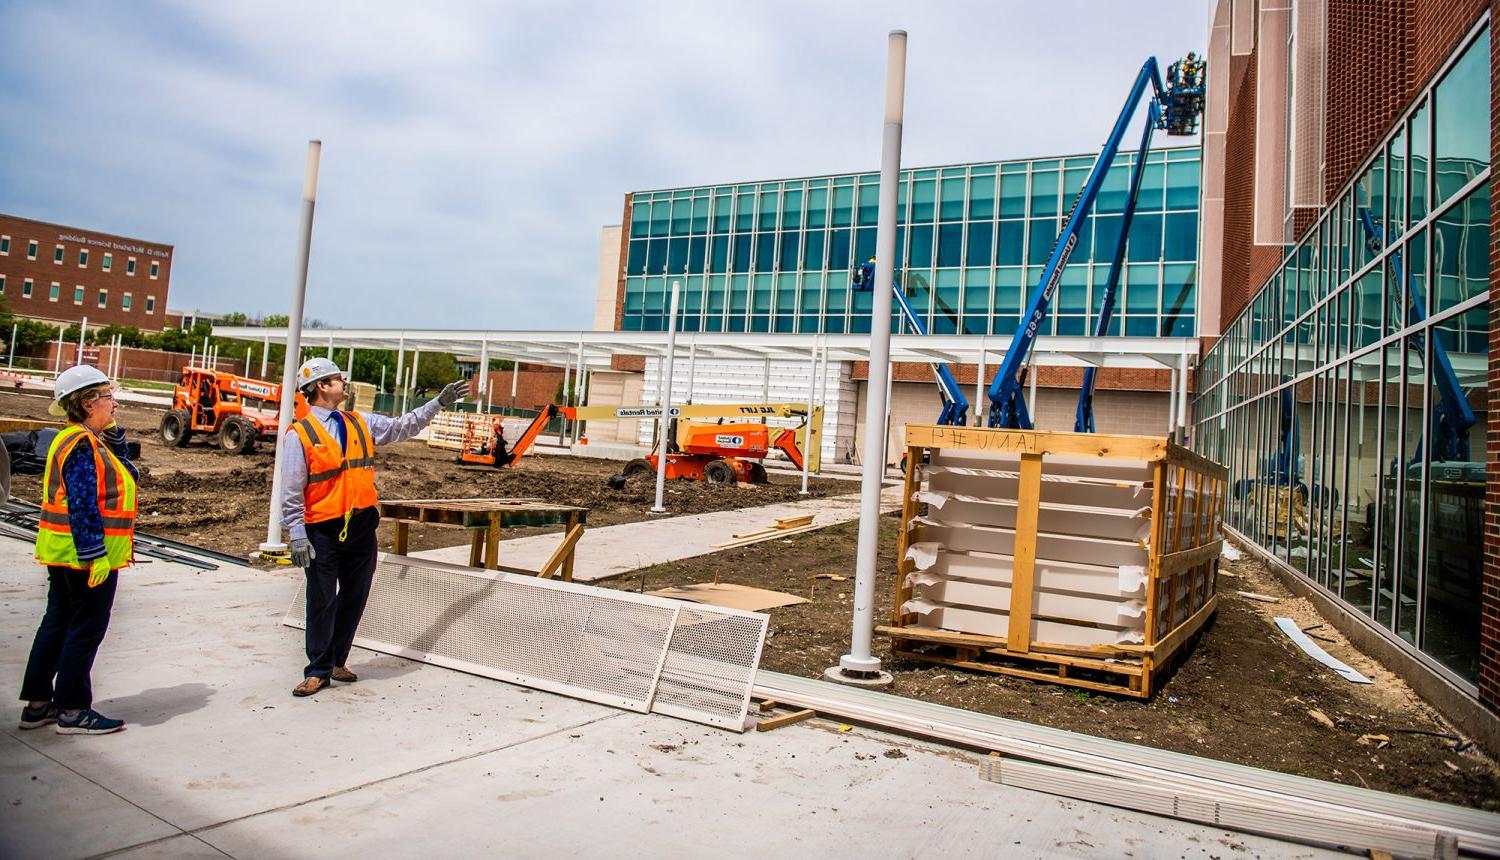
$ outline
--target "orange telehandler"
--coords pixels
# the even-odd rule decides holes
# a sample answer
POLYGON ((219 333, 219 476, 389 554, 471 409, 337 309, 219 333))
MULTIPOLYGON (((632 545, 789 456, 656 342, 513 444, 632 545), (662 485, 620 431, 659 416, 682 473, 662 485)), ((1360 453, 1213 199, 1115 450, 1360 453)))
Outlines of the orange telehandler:
MULTIPOLYGON (((163 415, 159 425, 161 440, 170 447, 185 446, 196 432, 211 435, 220 449, 230 453, 250 453, 259 439, 275 440, 278 435, 281 385, 199 367, 184 367, 180 381, 174 388, 172 408, 163 415)), ((294 417, 298 419, 307 414, 308 406, 301 392, 295 394, 294 417)))
MULTIPOLYGON (((782 451, 798 470, 808 455, 810 471, 819 469, 823 408, 815 406, 809 420, 806 403, 772 403, 768 404, 690 404, 672 408, 668 425, 666 478, 705 481, 716 484, 765 483, 768 477, 762 461, 774 450, 782 451), (780 427, 754 420, 724 421, 730 419, 801 418, 800 426, 780 427), (696 421, 692 418, 715 418, 716 422, 696 421)), ((511 445, 507 446, 500 420, 470 422, 457 462, 499 467, 512 464, 528 451, 549 421, 560 414, 570 420, 611 420, 655 418, 660 408, 648 406, 603 406, 569 407, 548 405, 511 445)), ((626 477, 657 471, 659 455, 655 449, 649 456, 628 461, 620 474, 626 477)))

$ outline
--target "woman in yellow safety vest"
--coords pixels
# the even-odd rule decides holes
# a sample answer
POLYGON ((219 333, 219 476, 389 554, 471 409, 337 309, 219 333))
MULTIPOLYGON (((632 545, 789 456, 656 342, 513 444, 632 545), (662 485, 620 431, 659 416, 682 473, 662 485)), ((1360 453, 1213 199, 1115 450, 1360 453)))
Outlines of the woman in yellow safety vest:
POLYGON ((92 366, 77 366, 62 372, 56 382, 51 414, 68 417, 69 423, 51 442, 46 460, 35 557, 48 571, 49 587, 45 612, 36 634, 24 677, 21 697, 25 702, 19 728, 32 729, 56 722, 58 734, 102 734, 120 730, 124 723, 93 711, 90 670, 109 623, 119 569, 132 564, 138 471, 128 458, 124 432, 114 421, 116 402, 111 381, 92 366))

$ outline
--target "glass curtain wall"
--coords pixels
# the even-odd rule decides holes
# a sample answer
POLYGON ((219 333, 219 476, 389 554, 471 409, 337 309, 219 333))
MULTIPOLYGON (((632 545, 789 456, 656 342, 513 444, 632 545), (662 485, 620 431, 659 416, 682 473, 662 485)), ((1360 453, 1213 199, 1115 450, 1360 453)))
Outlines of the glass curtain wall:
MULTIPOLYGON (((631 201, 622 328, 626 330, 664 331, 671 279, 683 284, 681 328, 687 331, 838 333, 870 331, 871 292, 850 292, 849 268, 874 256, 879 184, 875 173, 635 193, 631 201)), ((902 171, 898 195, 898 268, 911 303, 932 333, 1013 334, 1030 288, 1036 284, 1066 214, 1095 160, 1093 155, 967 165, 902 171)), ((1194 146, 1149 152, 1110 334, 1189 336, 1195 334, 1200 150, 1194 146)), ((1056 296, 1044 333, 1091 335, 1118 236, 1134 154, 1122 153, 1112 168, 1056 296)))
POLYGON ((1230 466, 1233 481, 1225 521, 1466 684, 1475 684, 1478 672, 1488 391, 1490 195, 1490 36, 1487 22, 1450 61, 1300 243, 1290 247, 1282 265, 1208 353, 1196 374, 1193 444, 1203 453, 1230 466))

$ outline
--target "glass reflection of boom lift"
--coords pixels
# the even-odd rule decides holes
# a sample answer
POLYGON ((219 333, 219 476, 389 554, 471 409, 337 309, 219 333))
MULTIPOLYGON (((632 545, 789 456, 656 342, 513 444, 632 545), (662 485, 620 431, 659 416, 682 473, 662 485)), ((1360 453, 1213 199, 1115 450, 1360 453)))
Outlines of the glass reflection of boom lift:
MULTIPOLYGON (((1103 183, 1117 155, 1131 117, 1150 88, 1152 93, 1147 101, 1148 115, 1131 175, 1126 204, 1094 334, 1099 337, 1108 335, 1130 226, 1135 211, 1146 158, 1154 130, 1163 129, 1169 136, 1193 135, 1204 106, 1204 63, 1192 54, 1168 68, 1167 84, 1164 88, 1155 58, 1149 58, 1142 66, 1107 141, 1083 185, 1060 232, 1014 336, 987 394, 990 401, 987 426, 1008 429, 1032 429, 1033 423, 1024 399, 1027 360, 1069 259, 1078 244, 1083 227, 1094 208, 1103 183)), ((1086 367, 1075 418, 1074 432, 1094 432, 1092 401, 1098 368, 1086 367)))
MULTIPOLYGON (((935 423, 939 425, 962 426, 966 425, 969 403, 946 363, 932 362, 930 366, 937 385, 942 403, 940 415, 935 423)), ((898 282, 892 282, 893 296, 903 318, 916 334, 925 336, 928 332, 898 282)), ((874 287, 875 260, 872 259, 854 268, 851 277, 851 287, 857 291, 872 291, 874 287)))

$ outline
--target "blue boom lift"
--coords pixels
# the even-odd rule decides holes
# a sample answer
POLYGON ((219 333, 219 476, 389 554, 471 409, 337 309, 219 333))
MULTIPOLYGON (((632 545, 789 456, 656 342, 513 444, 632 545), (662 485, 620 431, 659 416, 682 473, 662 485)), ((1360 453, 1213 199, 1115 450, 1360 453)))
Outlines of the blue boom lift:
MULTIPOLYGON (((1095 332, 1096 336, 1107 336, 1114 309, 1115 297, 1146 158, 1154 130, 1161 129, 1174 136, 1193 135, 1204 106, 1204 64, 1191 53, 1184 60, 1169 66, 1168 85, 1164 88, 1155 58, 1148 59, 1143 65, 1112 131, 1075 201, 1045 265, 1038 286, 1022 316, 1020 323, 987 395, 990 401, 987 426, 1009 429, 1031 429, 1033 425, 1023 397, 1027 359, 1069 259, 1079 241, 1081 230, 1092 212, 1105 179, 1119 151, 1128 123, 1149 88, 1148 115, 1132 173, 1117 244, 1111 265, 1095 332)), ((1086 368, 1075 419, 1074 432, 1091 432, 1095 429, 1092 407, 1096 368, 1086 368)))
MULTIPOLYGON (((935 423, 939 425, 964 426, 967 421, 969 403, 946 364, 933 361, 930 366, 937 383, 942 404, 940 415, 935 423)), ((927 329, 913 309, 906 294, 897 282, 892 283, 893 296, 905 321, 916 334, 926 336, 927 329)), ((851 277, 851 287, 857 291, 872 291, 874 287, 875 260, 872 259, 854 268, 851 277)))

